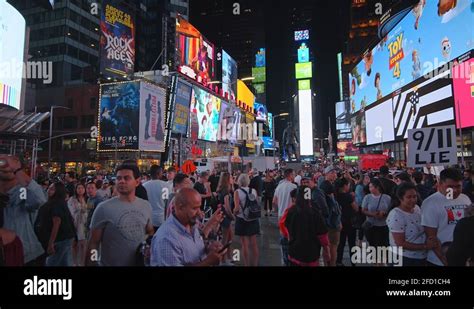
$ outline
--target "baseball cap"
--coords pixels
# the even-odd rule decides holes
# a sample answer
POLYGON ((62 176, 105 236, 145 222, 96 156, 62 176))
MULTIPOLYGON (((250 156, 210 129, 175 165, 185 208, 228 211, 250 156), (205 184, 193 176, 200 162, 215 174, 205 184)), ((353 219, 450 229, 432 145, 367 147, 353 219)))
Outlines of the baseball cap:
POLYGON ((331 165, 327 167, 326 167, 324 171, 324 174, 327 174, 333 172, 333 171, 336 172, 338 171, 338 169, 332 165, 331 165))

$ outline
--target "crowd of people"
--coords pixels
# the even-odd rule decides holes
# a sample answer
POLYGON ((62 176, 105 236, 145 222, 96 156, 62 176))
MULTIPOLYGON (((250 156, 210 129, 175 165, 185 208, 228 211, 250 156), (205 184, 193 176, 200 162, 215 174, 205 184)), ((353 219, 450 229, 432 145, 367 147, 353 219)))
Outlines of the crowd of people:
MULTIPOLYGON (((147 175, 141 174, 135 160, 125 161, 116 169, 113 180, 102 176, 77 179, 75 173, 67 172, 64 178, 33 180, 24 171, 18 158, 0 154, 0 264, 8 266, 226 266, 236 265, 232 252, 236 242, 240 243, 241 260, 237 266, 262 266, 257 238, 261 233, 261 219, 274 217, 280 236, 281 264, 285 266, 344 266, 346 248, 361 247, 364 242, 373 247, 402 247, 404 266, 463 266, 474 262, 473 176, 470 171, 459 168, 447 168, 437 175, 421 170, 409 169, 392 171, 385 165, 377 171, 359 171, 343 165, 311 166, 295 171, 291 169, 258 171, 254 168, 247 171, 223 172, 210 171, 184 175, 173 168, 165 169, 156 165, 151 167, 147 175)), ((357 265, 351 257, 351 265, 357 265)))

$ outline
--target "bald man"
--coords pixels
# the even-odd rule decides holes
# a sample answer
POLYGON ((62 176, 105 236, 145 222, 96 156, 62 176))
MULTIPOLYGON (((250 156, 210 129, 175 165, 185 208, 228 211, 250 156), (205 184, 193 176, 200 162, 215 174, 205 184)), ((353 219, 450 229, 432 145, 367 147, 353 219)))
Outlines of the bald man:
POLYGON ((170 267, 183 266, 212 266, 219 265, 226 251, 219 252, 223 247, 221 243, 217 242, 213 242, 206 248, 202 237, 198 227, 198 221, 201 215, 201 196, 196 190, 189 188, 182 188, 176 195, 174 199, 174 212, 158 230, 154 236, 152 241, 151 254, 151 266, 166 266, 170 267))

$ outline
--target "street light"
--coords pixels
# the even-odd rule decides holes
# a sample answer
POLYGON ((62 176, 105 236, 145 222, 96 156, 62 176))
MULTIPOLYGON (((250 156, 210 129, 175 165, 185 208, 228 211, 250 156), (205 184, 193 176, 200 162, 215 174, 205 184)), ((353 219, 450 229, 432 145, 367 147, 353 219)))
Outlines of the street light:
POLYGON ((52 135, 53 119, 54 109, 59 108, 67 109, 69 110, 70 108, 62 106, 60 106, 52 105, 50 111, 50 119, 49 138, 49 144, 48 151, 49 149, 48 156, 48 177, 50 176, 51 168, 51 161, 52 135))
POLYGON ((276 160, 275 161, 276 146, 275 142, 276 138, 275 133, 275 120, 276 118, 289 116, 289 113, 284 113, 277 115, 273 115, 272 118, 272 122, 273 126, 272 127, 273 145, 273 151, 274 165, 276 160))

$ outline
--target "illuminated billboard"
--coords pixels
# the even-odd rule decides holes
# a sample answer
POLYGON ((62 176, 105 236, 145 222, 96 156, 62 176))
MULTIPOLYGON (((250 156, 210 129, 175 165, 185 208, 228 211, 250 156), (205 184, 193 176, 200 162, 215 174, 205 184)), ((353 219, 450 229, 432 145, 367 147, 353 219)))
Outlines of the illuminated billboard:
POLYGON ((237 90, 238 68, 237 63, 228 53, 223 50, 222 53, 222 89, 224 93, 228 93, 230 98, 236 99, 237 95, 237 90))
POLYGON ((242 80, 238 80, 237 85, 237 101, 241 101, 247 105, 248 106, 254 106, 255 98, 254 94, 251 91, 245 84, 242 80))
POLYGON ((302 30, 300 31, 295 31, 294 33, 294 37, 295 41, 309 40, 309 30, 302 30))
POLYGON ((265 93, 266 89, 266 88, 265 84, 261 83, 262 84, 253 84, 253 86, 256 92, 256 94, 261 94, 265 93))
POLYGON ((99 139, 97 145, 97 151, 135 151, 139 149, 140 97, 140 82, 125 82, 121 83, 101 84, 100 94, 99 119, 99 139))
POLYGON ((336 130, 337 140, 346 139, 352 139, 351 130, 351 118, 349 101, 342 101, 336 103, 336 130))
POLYGON ((299 102, 299 127, 300 155, 303 156, 314 156, 313 145, 313 136, 312 101, 312 97, 311 90, 299 90, 299 96, 298 94, 299 102))
POLYGON ((186 20, 179 15, 177 19, 176 32, 177 38, 176 38, 178 62, 178 70, 183 74, 195 80, 199 83, 206 85, 214 79, 215 75, 215 60, 214 56, 215 50, 214 45, 205 39, 201 33, 192 25, 186 20))
POLYGON ((190 108, 190 104, 192 92, 192 87, 188 84, 180 80, 179 80, 176 86, 175 104, 174 113, 174 120, 172 126, 172 132, 180 134, 187 135, 188 129, 189 116, 190 108))
POLYGON ((394 132, 393 117, 392 106, 392 102, 390 99, 366 111, 365 115, 366 117, 366 127, 367 145, 377 144, 382 143, 390 142, 395 139, 394 132))
POLYGON ((256 118, 257 121, 260 121, 267 122, 267 110, 266 106, 260 103, 255 102, 254 105, 254 109, 255 109, 257 113, 256 118))
POLYGON ((301 63, 309 62, 309 49, 306 45, 306 43, 302 43, 298 50, 298 62, 301 63))
POLYGON ((105 76, 123 78, 134 73, 135 51, 135 23, 130 13, 122 7, 118 7, 109 0, 105 0, 103 4, 104 9, 102 11, 100 24, 101 28, 100 48, 101 52, 100 57, 100 71, 105 76))
POLYGON ((296 79, 305 79, 312 78, 312 62, 309 62, 305 63, 296 63, 295 66, 295 71, 296 79))
POLYGON ((198 139, 213 142, 217 141, 217 137, 219 126, 219 120, 221 105, 221 99, 204 90, 197 86, 193 86, 193 89, 191 99, 191 114, 194 114, 198 124, 198 139))
POLYGON ((260 48, 256 55, 256 67, 265 67, 266 65, 266 52, 265 48, 260 48))
POLYGON ((264 67, 254 67, 256 68, 252 68, 252 77, 254 78, 252 82, 252 83, 256 84, 261 83, 265 83, 266 81, 266 68, 264 67))
POLYGON ((352 134, 353 144, 357 145, 366 143, 366 128, 365 113, 363 112, 358 112, 357 114, 352 116, 351 122, 352 134))
POLYGON ((24 56, 25 30, 26 23, 24 18, 15 8, 5 1, 0 1, 0 103, 20 110, 24 61, 24 56))
POLYGON ((457 124, 457 128, 465 128, 474 126, 474 58, 471 58, 455 67, 453 74, 453 83, 455 103, 457 124))
POLYGON ((165 152, 165 131, 166 97, 166 89, 165 89, 153 84, 145 82, 140 82, 140 111, 139 134, 139 149, 143 151, 165 152))
POLYGON ((349 75, 349 79, 352 113, 356 112, 363 108, 368 106, 410 83, 442 66, 447 62, 474 48, 474 40, 472 28, 472 21, 474 17, 474 13, 468 0, 461 0, 457 1, 448 1, 452 4, 442 10, 438 8, 438 1, 422 1, 397 25, 372 49, 365 53, 362 60, 349 75))
POLYGON ((309 80, 298 80, 298 90, 311 90, 311 81, 309 80))

